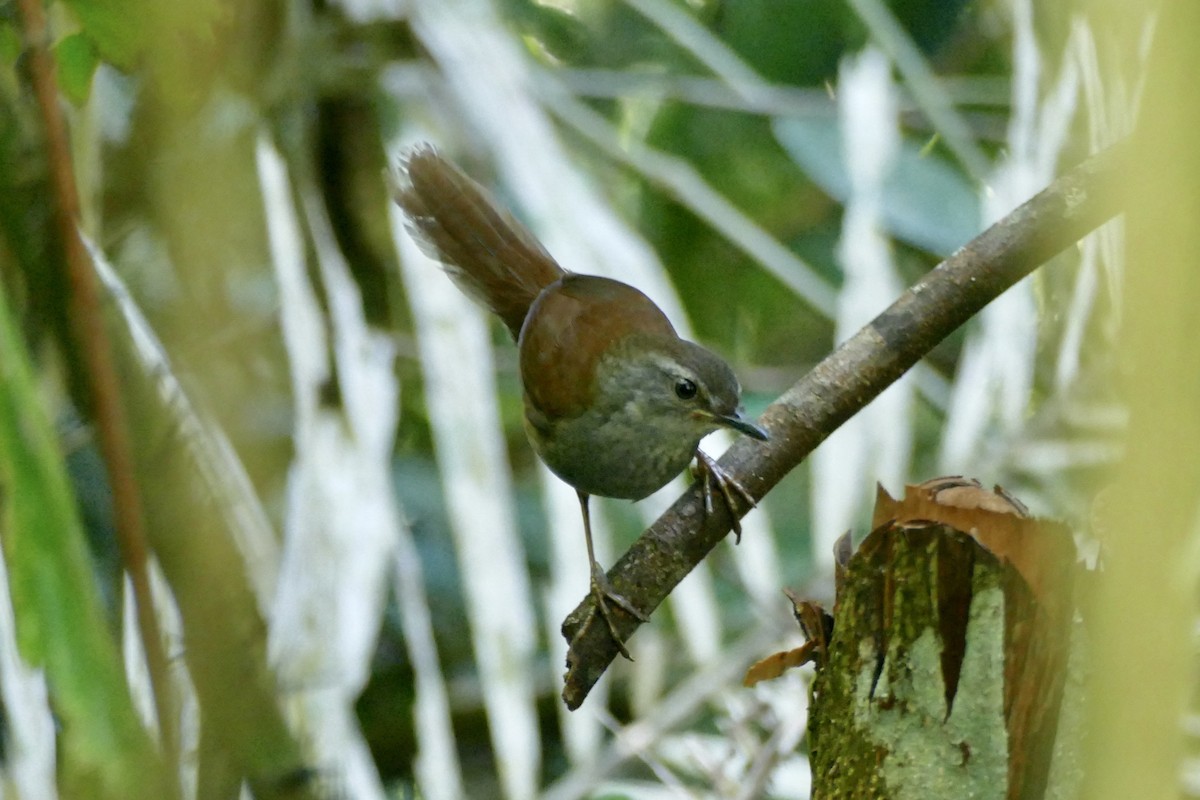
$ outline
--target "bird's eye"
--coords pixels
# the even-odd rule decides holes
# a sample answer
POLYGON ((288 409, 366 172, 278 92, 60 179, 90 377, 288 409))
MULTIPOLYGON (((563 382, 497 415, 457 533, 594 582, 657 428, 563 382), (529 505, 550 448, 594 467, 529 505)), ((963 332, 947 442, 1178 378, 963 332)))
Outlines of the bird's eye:
POLYGON ((674 389, 675 393, 680 399, 687 400, 693 399, 696 395, 698 390, 696 383, 688 379, 679 379, 675 384, 674 389))

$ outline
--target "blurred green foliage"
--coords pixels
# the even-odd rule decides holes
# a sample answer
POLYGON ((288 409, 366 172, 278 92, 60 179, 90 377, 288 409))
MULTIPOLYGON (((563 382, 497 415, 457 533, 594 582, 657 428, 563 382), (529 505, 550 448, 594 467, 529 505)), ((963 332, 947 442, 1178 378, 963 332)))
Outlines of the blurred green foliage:
POLYGON ((88 97, 94 72, 100 62, 100 57, 91 39, 82 33, 68 35, 58 43, 54 50, 57 63, 59 84, 62 91, 71 102, 77 105, 82 105, 88 97))
POLYGON ((38 396, 32 365, 20 339, 7 296, 0 285, 0 544, 3 548, 9 594, 1 602, 12 603, 22 660, 32 666, 44 670, 54 712, 59 717, 62 775, 67 796, 83 791, 99 800, 130 800, 168 797, 163 766, 135 711, 115 638, 107 625, 72 495, 52 427, 38 396))

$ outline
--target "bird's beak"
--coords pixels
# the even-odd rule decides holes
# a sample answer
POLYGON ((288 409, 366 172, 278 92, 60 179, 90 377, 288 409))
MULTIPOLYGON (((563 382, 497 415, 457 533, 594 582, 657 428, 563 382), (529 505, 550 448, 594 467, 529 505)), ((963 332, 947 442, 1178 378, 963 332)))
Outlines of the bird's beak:
POLYGON ((765 430, 744 418, 737 411, 733 414, 729 415, 713 415, 713 420, 723 426, 733 429, 753 438, 763 441, 767 441, 770 437, 765 430))

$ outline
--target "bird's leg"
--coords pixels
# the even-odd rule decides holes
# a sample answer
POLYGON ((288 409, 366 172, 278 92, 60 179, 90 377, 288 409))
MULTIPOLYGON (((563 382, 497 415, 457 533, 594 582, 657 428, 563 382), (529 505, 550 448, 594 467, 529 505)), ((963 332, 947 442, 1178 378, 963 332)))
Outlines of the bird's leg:
POLYGON ((713 510, 713 484, 715 484, 729 510, 736 539, 734 543, 740 543, 742 531, 738 511, 738 505, 734 497, 735 492, 751 507, 756 507, 756 502, 745 487, 740 484, 737 480, 720 468, 714 460, 697 447, 696 453, 697 467, 696 471, 701 482, 704 506, 706 514, 711 514, 713 510))
MULTIPOLYGON (((641 622, 648 622, 648 617, 634 606, 628 599, 616 591, 595 557, 590 522, 589 495, 583 492, 577 492, 582 510, 586 543, 590 564, 591 578, 590 585, 597 612, 602 616, 619 651, 627 660, 633 660, 620 636, 608 604, 611 601, 641 622)), ((593 620, 596 612, 592 613, 593 620)))

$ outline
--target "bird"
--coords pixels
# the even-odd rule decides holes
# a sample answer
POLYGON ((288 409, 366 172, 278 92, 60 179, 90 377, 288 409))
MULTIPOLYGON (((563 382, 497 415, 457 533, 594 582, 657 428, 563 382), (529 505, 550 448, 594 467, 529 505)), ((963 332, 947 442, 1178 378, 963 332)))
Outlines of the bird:
POLYGON ((739 382, 730 366, 712 351, 680 337, 663 311, 638 289, 611 278, 569 272, 561 266, 525 226, 436 148, 424 142, 406 151, 389 179, 392 197, 406 216, 406 226, 421 249, 440 265, 462 291, 499 317, 517 344, 526 433, 536 454, 556 476, 575 489, 581 509, 595 605, 622 655, 631 658, 618 632, 610 603, 645 623, 649 617, 615 589, 595 557, 589 509, 591 495, 639 501, 686 470, 695 457, 701 479, 706 511, 711 512, 714 485, 731 512, 732 525, 740 541, 736 494, 753 506, 753 497, 699 448, 701 438, 723 427, 766 442, 767 432, 741 415, 739 382))

